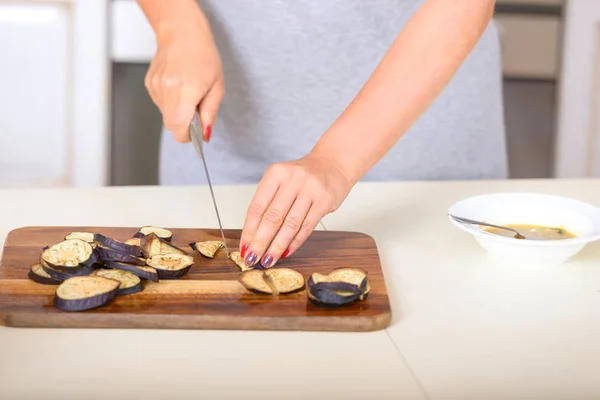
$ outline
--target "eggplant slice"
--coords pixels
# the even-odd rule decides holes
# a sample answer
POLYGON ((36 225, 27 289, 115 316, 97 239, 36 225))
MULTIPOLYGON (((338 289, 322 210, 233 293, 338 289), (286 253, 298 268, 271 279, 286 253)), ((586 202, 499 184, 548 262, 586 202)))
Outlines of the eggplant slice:
POLYGON ((264 294, 273 294, 273 288, 263 270, 247 270, 241 274, 240 283, 248 290, 255 293, 264 294))
POLYGON ((156 269, 159 279, 175 279, 187 274, 194 262, 193 257, 192 256, 176 253, 171 253, 169 254, 158 254, 151 257, 146 260, 147 265, 156 269))
POLYGON ((31 280, 37 283, 48 285, 57 285, 59 284, 64 280, 54 279, 46 272, 41 264, 35 264, 31 266, 28 276, 31 280))
POLYGON ((118 251, 122 253, 129 254, 133 256, 138 257, 142 256, 142 251, 141 247, 137 246, 133 246, 116 240, 97 233, 98 234, 94 234, 94 241, 101 247, 102 247, 118 251))
POLYGON ((121 283, 117 291, 117 295, 121 295, 130 294, 142 291, 144 288, 140 278, 132 273, 123 270, 115 269, 100 269, 102 270, 97 270, 92 273, 91 276, 99 276, 119 281, 121 283))
POLYGON ((247 266, 245 263, 244 259, 239 251, 234 251, 229 254, 229 258, 239 267, 241 271, 247 271, 252 269, 253 268, 247 266))
POLYGON ((100 259, 105 262, 110 261, 114 261, 133 264, 138 265, 146 265, 145 259, 131 255, 131 254, 121 252, 116 250, 103 247, 98 247, 96 250, 100 259))
POLYGON ((85 266, 66 271, 67 270, 60 270, 53 268, 48 265, 42 260, 39 260, 43 270, 53 279, 63 281, 76 276, 88 276, 96 269, 92 266, 85 266))
POLYGON ((367 286, 362 289, 365 295, 366 295, 370 292, 371 288, 369 282, 367 278, 367 272, 362 269, 350 267, 345 267, 333 270, 328 276, 331 281, 335 281, 344 282, 359 286, 365 285, 367 286))
POLYGON ((367 272, 358 268, 340 268, 333 270, 330 274, 326 275, 318 273, 313 273, 308 281, 308 299, 315 304, 321 306, 331 306, 335 307, 350 304, 356 301, 366 299, 371 289, 367 276, 367 272))
POLYGON ((254 269, 243 272, 240 279, 240 283, 247 289, 253 292, 258 293, 271 294, 275 295, 295 293, 305 288, 305 284, 304 277, 297 271, 287 268, 271 268, 273 269, 260 270, 254 269))
POLYGON ((277 293, 282 294, 287 294, 296 292, 304 289, 305 285, 304 277, 298 272, 292 269, 286 268, 271 268, 264 271, 266 275, 275 287, 277 293))
POLYGON ((140 238, 147 235, 154 234, 159 237, 167 241, 171 241, 173 234, 171 231, 163 228, 151 226, 144 226, 139 229, 133 237, 136 238, 140 238))
POLYGON ((140 244, 143 254, 144 258, 150 258, 156 255, 173 254, 177 254, 188 255, 185 251, 174 245, 170 242, 158 236, 154 233, 150 233, 140 239, 140 244))
POLYGON ((141 278, 142 279, 146 279, 155 282, 159 282, 157 273, 156 269, 151 267, 120 263, 113 261, 106 261, 105 264, 107 267, 115 269, 129 272, 141 278))
POLYGON ((65 311, 81 311, 96 308, 107 304, 116 296, 121 282, 100 276, 78 276, 66 280, 60 284, 56 290, 53 303, 55 307, 65 311))
POLYGON ((87 242, 91 244, 92 243, 94 242, 94 233, 86 232, 72 232, 65 236, 64 240, 77 239, 79 239, 87 242))
POLYGON ((136 246, 141 248, 140 238, 130 238, 126 240, 125 239, 124 243, 129 245, 132 246, 136 246))
POLYGON ((199 252, 202 255, 208 258, 214 258, 215 254, 220 248, 225 247, 221 241, 202 241, 200 242, 193 242, 189 244, 192 249, 199 252))
POLYGON ((82 266, 89 266, 97 261, 98 255, 89 243, 80 239, 68 239, 48 247, 47 249, 43 250, 41 258, 47 265, 55 269, 62 270, 68 270, 78 268, 82 266))

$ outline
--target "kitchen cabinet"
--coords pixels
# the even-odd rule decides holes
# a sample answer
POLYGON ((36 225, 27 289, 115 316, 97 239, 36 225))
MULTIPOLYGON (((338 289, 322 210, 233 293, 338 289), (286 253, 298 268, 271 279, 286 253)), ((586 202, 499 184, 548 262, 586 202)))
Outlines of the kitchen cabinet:
POLYGON ((0 3, 0 47, 3 53, 0 65, 0 75, 3 81, 0 93, 0 106, 3 111, 0 117, 0 186, 27 185, 63 185, 67 183, 69 166, 68 155, 69 139, 68 130, 69 73, 68 62, 69 55, 68 40, 70 32, 68 10, 61 4, 29 4, 24 3, 0 3))
POLYGON ((105 103, 107 98, 108 60, 105 49, 106 35, 105 9, 109 6, 105 0, 15 0, 8 2, 0 1, 0 36, 2 89, 0 95, 0 187, 80 186, 101 185, 106 182, 107 157, 105 103))
POLYGON ((555 176, 561 178, 583 178, 600 176, 600 33, 600 5, 598 0, 570 0, 566 2, 565 19, 565 27, 561 60, 561 73, 559 89, 557 132, 555 154, 555 176))

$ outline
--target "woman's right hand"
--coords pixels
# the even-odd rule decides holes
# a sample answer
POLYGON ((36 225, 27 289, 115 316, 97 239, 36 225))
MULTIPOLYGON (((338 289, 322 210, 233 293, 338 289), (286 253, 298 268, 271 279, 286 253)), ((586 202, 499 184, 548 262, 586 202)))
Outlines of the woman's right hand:
POLYGON ((145 79, 145 84, 150 96, 162 114, 164 126, 172 132, 178 142, 185 143, 190 141, 188 128, 194 112, 198 108, 205 142, 209 140, 220 103, 224 95, 224 83, 220 57, 206 20, 198 20, 157 33, 157 51, 151 63, 145 79))

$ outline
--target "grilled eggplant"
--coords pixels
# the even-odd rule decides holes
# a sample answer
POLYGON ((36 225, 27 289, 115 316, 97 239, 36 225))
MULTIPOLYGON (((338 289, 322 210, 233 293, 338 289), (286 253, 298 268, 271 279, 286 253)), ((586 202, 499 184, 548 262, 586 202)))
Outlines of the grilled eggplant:
POLYGON ((92 266, 85 266, 68 270, 60 270, 50 267, 42 259, 40 263, 43 270, 53 279, 61 281, 61 282, 75 276, 88 276, 96 269, 92 266))
POLYGON ((129 245, 132 246, 136 246, 141 248, 140 238, 130 238, 126 240, 125 239, 124 243, 129 245))
POLYGON ((101 247, 107 248, 131 255, 137 257, 142 256, 142 250, 140 246, 133 246, 116 240, 105 236, 101 234, 96 233, 94 236, 94 241, 101 247))
POLYGON ((151 233, 140 238, 140 244, 143 254, 144 258, 150 258, 156 255, 173 254, 177 254, 186 255, 186 252, 173 244, 158 236, 154 233, 151 233))
POLYGON ((252 292, 277 295, 294 293, 304 289, 305 285, 304 277, 297 271, 287 268, 271 268, 273 269, 260 270, 256 269, 244 271, 241 275, 240 282, 244 287, 252 292))
POLYGON ((241 271, 245 271, 250 270, 253 268, 247 266, 245 263, 244 259, 239 251, 234 251, 230 253, 229 258, 239 267, 241 271))
POLYGON ((120 263, 113 261, 106 261, 105 265, 110 268, 126 271, 131 273, 143 279, 146 279, 154 282, 158 282, 158 275, 156 269, 151 267, 120 263))
POLYGON ((79 276, 67 279, 59 285, 56 291, 53 302, 55 307, 65 311, 80 311, 87 310, 99 307, 109 303, 117 294, 121 282, 100 276, 79 276))
POLYGON ((79 239, 85 241, 89 243, 93 243, 94 241, 94 234, 89 232, 72 232, 65 236, 64 240, 77 239, 79 239))
POLYGON ((147 265, 156 269, 159 279, 175 279, 187 274, 194 262, 192 256, 176 253, 172 253, 168 254, 158 254, 151 257, 146 260, 147 265))
POLYGON ((326 275, 318 273, 313 273, 308 281, 308 299, 313 303, 320 306, 341 306, 352 303, 359 300, 364 300, 368 295, 371 289, 368 280, 366 271, 356 268, 339 268, 326 275))
POLYGON ((369 282, 367 278, 367 272, 362 269, 350 267, 345 267, 343 268, 338 268, 332 271, 328 276, 331 281, 336 282, 344 282, 359 286, 364 295, 366 295, 370 292, 371 288, 369 282))
POLYGON ((139 229, 133 237, 136 238, 140 238, 147 235, 152 234, 152 233, 161 238, 167 241, 171 241, 173 234, 171 231, 163 228, 150 226, 144 226, 139 229))
POLYGON ((120 252, 116 250, 103 247, 98 247, 96 250, 100 259, 105 262, 110 261, 114 261, 132 264, 139 265, 146 265, 145 259, 131 255, 131 254, 120 252))
POLYGON ((37 283, 49 285, 56 285, 61 284, 62 280, 52 278, 44 269, 41 264, 35 264, 31 266, 28 276, 31 280, 37 283))
POLYGON ((273 294, 273 286, 265 273, 265 270, 247 270, 242 273, 239 281, 246 289, 252 292, 262 294, 273 294))
POLYGON ((199 252, 202 255, 208 258, 214 258, 215 254, 220 248, 225 247, 221 241, 203 241, 201 242, 193 242, 189 244, 192 249, 199 252))
POLYGON ((78 268, 82 266, 90 266, 97 261, 98 255, 89 243, 80 239, 68 239, 48 247, 42 252, 41 259, 49 266, 58 270, 70 270, 78 268))
POLYGON ((142 291, 144 287, 139 277, 127 271, 116 269, 101 269, 93 272, 90 276, 99 276, 119 281, 121 283, 117 291, 117 295, 121 295, 130 294, 142 291))

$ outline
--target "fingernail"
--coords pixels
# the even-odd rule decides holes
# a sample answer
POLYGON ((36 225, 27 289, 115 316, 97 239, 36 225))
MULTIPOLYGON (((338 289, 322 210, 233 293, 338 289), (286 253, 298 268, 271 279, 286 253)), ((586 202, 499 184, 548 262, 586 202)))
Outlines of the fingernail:
POLYGON ((250 252, 246 258, 245 259, 245 264, 250 267, 254 265, 256 263, 257 259, 257 254, 254 252, 250 252))
POLYGON ((261 262, 261 265, 265 268, 269 268, 271 265, 273 261, 273 258, 271 254, 266 255, 261 262))
POLYGON ((289 247, 288 249, 285 250, 281 257, 283 259, 284 259, 289 255, 290 251, 289 247))
POLYGON ((241 249, 241 252, 240 253, 242 257, 246 257, 245 256, 249 246, 248 244, 244 244, 241 249))
POLYGON ((206 142, 209 142, 212 132, 212 127, 213 126, 209 125, 206 130, 205 138, 206 142))

